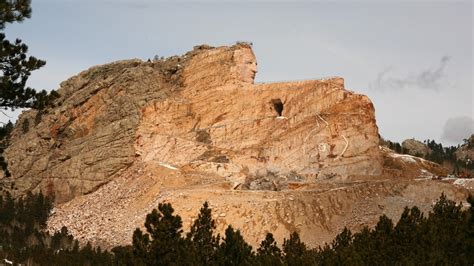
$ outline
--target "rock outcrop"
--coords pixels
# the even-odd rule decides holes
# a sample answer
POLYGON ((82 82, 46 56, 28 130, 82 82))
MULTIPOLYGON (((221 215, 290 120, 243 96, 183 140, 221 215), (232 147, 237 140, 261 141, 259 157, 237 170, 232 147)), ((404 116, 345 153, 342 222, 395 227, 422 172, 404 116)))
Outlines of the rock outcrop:
POLYGON ((379 175, 382 171, 382 162, 378 146, 378 135, 373 106, 368 97, 345 90, 342 78, 261 84, 254 84, 256 61, 250 45, 241 44, 230 47, 213 48, 201 46, 181 57, 173 57, 160 62, 123 61, 92 68, 62 83, 59 91, 58 107, 50 109, 37 120, 35 110, 22 113, 14 130, 10 146, 5 152, 17 191, 40 190, 55 193, 58 201, 63 202, 80 195, 90 193, 109 181, 138 161, 170 165, 180 168, 185 167, 222 176, 238 185, 246 183, 246 179, 271 173, 285 178, 295 172, 303 179, 308 180, 335 178, 340 179, 379 175), (35 122, 27 132, 20 126, 27 119, 35 122))
POLYGON ((424 158, 432 152, 430 148, 428 146, 421 142, 417 140, 413 139, 407 139, 402 142, 402 147, 405 153, 410 154, 410 155, 424 158))
POLYGON ((318 80, 254 84, 257 64, 250 45, 238 44, 230 47, 199 46, 187 54, 153 62, 128 60, 91 68, 62 83, 57 106, 39 114, 34 111, 25 111, 20 117, 12 133, 10 144, 5 154, 12 177, 2 177, 0 182, 11 183, 16 195, 30 190, 56 194, 57 204, 48 223, 49 229, 53 231, 65 226, 79 239, 109 248, 114 245, 130 243, 133 230, 142 225, 146 215, 162 201, 171 202, 183 219, 186 231, 203 202, 210 201, 220 233, 229 223, 239 228, 250 243, 257 244, 267 232, 273 232, 279 243, 293 231, 300 232, 303 240, 314 247, 331 240, 345 225, 354 230, 373 225, 381 213, 396 218, 405 205, 417 205, 425 211, 444 191, 451 199, 464 200, 468 192, 463 187, 431 179, 444 174, 436 164, 407 155, 397 155, 380 147, 373 105, 368 98, 345 89, 343 79, 338 77, 318 80))
POLYGON ((407 154, 400 154, 393 151, 386 147, 381 147, 381 151, 383 155, 384 161, 383 167, 384 169, 384 176, 387 178, 409 179, 428 178, 433 178, 446 177, 450 171, 445 167, 431 161, 415 156, 407 154))
POLYGON ((455 153, 456 159, 461 161, 467 164, 474 164, 474 134, 472 134, 463 145, 459 148, 457 150, 455 153))
POLYGON ((10 144, 5 154, 15 187, 19 193, 29 190, 42 190, 48 193, 55 193, 58 202, 70 200, 75 196, 91 192, 110 180, 116 175, 131 165, 135 159, 134 143, 136 136, 135 132, 140 120, 140 109, 153 100, 166 99, 172 88, 159 69, 153 68, 151 64, 145 64, 138 60, 128 60, 92 68, 62 83, 59 91, 62 97, 57 101, 58 107, 46 110, 45 114, 39 115, 34 110, 23 112, 20 116, 12 133, 10 144), (29 121, 30 128, 24 129, 22 126, 25 120, 29 121))
MULTIPOLYGON (((454 169, 460 177, 467 177, 474 178, 474 133, 465 141, 465 143, 459 147, 455 153, 455 157, 458 162, 454 167, 454 169)), ((474 185, 474 180, 472 182, 474 185)))

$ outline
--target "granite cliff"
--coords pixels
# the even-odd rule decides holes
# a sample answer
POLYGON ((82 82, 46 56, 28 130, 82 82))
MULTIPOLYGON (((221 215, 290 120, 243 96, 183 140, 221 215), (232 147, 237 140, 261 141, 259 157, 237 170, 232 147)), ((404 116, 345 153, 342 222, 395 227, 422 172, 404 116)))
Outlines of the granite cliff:
POLYGON ((374 107, 367 97, 345 89, 343 79, 338 77, 308 81, 254 84, 257 64, 250 45, 243 43, 228 47, 199 46, 184 55, 151 62, 128 60, 91 68, 60 84, 58 106, 39 114, 31 110, 23 113, 16 124, 5 154, 12 177, 0 179, 4 183, 9 183, 17 195, 30 190, 55 194, 58 205, 49 223, 51 230, 66 225, 78 238, 108 247, 129 242, 134 228, 142 224, 145 215, 161 201, 170 201, 184 219, 188 227, 203 201, 209 200, 221 231, 229 222, 241 229, 251 243, 259 241, 266 232, 274 232, 279 240, 295 229, 303 234, 303 240, 314 246, 330 239, 345 225, 354 229, 373 224, 382 212, 394 218, 401 212, 404 205, 416 204, 427 210, 442 191, 458 201, 464 199, 468 190, 461 187, 430 180, 432 176, 445 174, 441 167, 423 160, 394 154, 380 147, 374 107))
MULTIPOLYGON (((61 105, 43 114, 40 121, 26 132, 22 126, 16 126, 6 156, 18 191, 39 190, 55 192, 58 202, 70 200, 76 196, 89 193, 106 183, 136 162, 171 165, 180 168, 185 167, 220 175, 234 182, 244 184, 247 177, 265 175, 268 171, 283 176, 298 174, 299 179, 349 178, 353 176, 380 175, 382 167, 373 105, 368 98, 345 90, 342 78, 281 83, 255 84, 256 59, 248 45, 210 49, 200 47, 182 57, 175 57, 162 62, 123 61, 92 68, 62 83, 58 92, 63 96, 58 101, 61 105)), ((34 121, 37 114, 33 110, 22 114, 17 125, 22 125, 25 120, 34 121)))

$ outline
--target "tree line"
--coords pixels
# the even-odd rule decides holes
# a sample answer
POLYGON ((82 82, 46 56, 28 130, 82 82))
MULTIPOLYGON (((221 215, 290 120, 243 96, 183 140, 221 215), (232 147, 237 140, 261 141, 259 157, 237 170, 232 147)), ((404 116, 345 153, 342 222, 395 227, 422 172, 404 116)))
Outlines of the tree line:
POLYGON ((448 199, 443 194, 426 217, 417 207, 405 208, 397 224, 383 214, 374 228, 365 227, 359 232, 354 233, 345 227, 329 244, 316 248, 309 248, 300 238, 298 232, 293 232, 279 245, 270 231, 255 250, 246 242, 240 231, 229 225, 222 236, 216 233, 216 222, 212 217, 212 211, 206 201, 188 232, 184 233, 180 216, 174 213, 171 203, 160 203, 157 208, 147 215, 144 224, 145 232, 138 228, 134 231, 131 245, 113 247, 110 251, 94 247, 89 242, 82 245, 68 232, 66 227, 55 233, 46 232, 46 222, 52 210, 53 199, 39 194, 28 193, 25 197, 14 200, 10 194, 6 192, 0 198, 0 263, 7 261, 15 264, 42 265, 421 265, 472 265, 474 261, 474 199, 471 195, 467 200, 471 206, 465 207, 448 199))
MULTIPOLYGON (((447 163, 452 165, 452 174, 461 175, 466 177, 470 177, 469 173, 467 173, 462 169, 474 170, 474 162, 469 161, 465 161, 457 159, 455 153, 462 146, 451 146, 445 147, 440 143, 438 143, 434 140, 427 139, 422 142, 430 149, 429 153, 423 156, 422 154, 418 154, 415 156, 440 164, 447 163)), ((405 150, 400 143, 387 140, 381 139, 381 145, 385 146, 399 154, 408 154, 409 151, 405 150)), ((472 148, 474 145, 469 139, 465 139, 463 145, 469 147, 467 148, 472 148)))
MULTIPOLYGON (((30 108, 38 110, 35 120, 40 120, 43 113, 46 112, 48 107, 54 106, 54 101, 60 96, 56 91, 36 90, 26 85, 32 72, 39 69, 45 65, 46 61, 28 55, 28 46, 20 39, 9 40, 4 32, 6 25, 10 23, 21 22, 30 17, 32 12, 30 0, 0 0, 0 114, 7 116, 5 111, 9 110, 13 111, 19 108, 30 108)), ((8 136, 13 128, 13 124, 10 121, 7 123, 0 122, 0 167, 6 177, 11 176, 7 168, 7 163, 3 155, 3 151, 8 145, 8 136)), ((23 123, 23 132, 26 133, 29 128, 29 122, 26 118, 23 123)))

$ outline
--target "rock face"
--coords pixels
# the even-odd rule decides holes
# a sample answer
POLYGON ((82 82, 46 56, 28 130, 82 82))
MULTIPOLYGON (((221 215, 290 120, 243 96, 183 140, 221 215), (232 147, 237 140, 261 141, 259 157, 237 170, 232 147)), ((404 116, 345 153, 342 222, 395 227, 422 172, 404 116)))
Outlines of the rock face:
POLYGON ((33 111, 23 112, 17 123, 5 154, 12 177, 2 177, 0 182, 14 184, 14 192, 19 194, 31 189, 56 194, 57 205, 47 225, 52 232, 66 226, 76 238, 109 248, 118 244, 129 244, 135 227, 143 226, 145 216, 160 202, 170 202, 182 218, 185 231, 189 227, 203 202, 209 200, 220 234, 229 223, 240 229, 248 242, 258 244, 267 232, 272 232, 279 243, 293 231, 298 231, 305 242, 314 247, 329 241, 345 226, 355 231, 366 225, 373 226, 381 213, 395 219, 406 205, 417 205, 426 211, 443 191, 452 199, 464 200, 467 192, 460 186, 431 180, 435 176, 444 174, 437 165, 408 155, 397 155, 380 147, 373 105, 367 97, 345 90, 343 78, 275 83, 254 84, 257 63, 250 46, 245 43, 227 47, 200 46, 182 56, 154 62, 135 60, 122 61, 89 69, 62 83, 57 106, 40 115, 33 111))
POLYGON ((456 159, 460 160, 465 163, 474 164, 474 134, 472 134, 467 140, 467 142, 462 145, 456 152, 455 155, 456 155, 456 159))
MULTIPOLYGON (((458 165, 461 168, 456 170, 460 170, 458 174, 462 177, 468 177, 473 178, 474 176, 474 135, 473 133, 461 147, 459 147, 455 153, 456 159, 459 161, 458 165)), ((474 181, 471 182, 474 183, 474 181)))
POLYGON ((402 147, 404 151, 408 154, 419 157, 425 157, 429 154, 431 153, 431 149, 428 146, 421 142, 417 140, 413 139, 407 139, 402 142, 402 147))
POLYGON ((201 46, 181 57, 174 57, 159 62, 123 61, 92 68, 62 83, 58 91, 62 96, 58 101, 58 107, 48 110, 39 120, 34 110, 22 114, 13 132, 11 145, 5 152, 17 191, 40 190, 55 193, 58 201, 64 202, 78 195, 89 193, 111 180, 133 164, 139 161, 185 167, 222 176, 236 184, 245 183, 247 179, 272 173, 284 178, 295 173, 302 179, 309 180, 334 178, 343 179, 381 174, 382 162, 378 147, 378 135, 373 106, 368 98, 345 90, 343 78, 278 83, 254 84, 256 61, 250 46, 241 44, 230 47, 213 48, 201 46), (26 119, 39 122, 25 132, 21 126, 26 119))
POLYGON ((158 70, 135 59, 92 68, 62 83, 59 90, 61 97, 58 101, 58 107, 49 110, 40 117, 34 110, 22 113, 12 133, 11 144, 5 153, 15 186, 19 192, 30 190, 42 190, 48 193, 55 193, 58 201, 66 201, 77 195, 88 193, 110 180, 118 173, 132 164, 135 158, 134 144, 141 113, 140 108, 144 107, 148 102, 167 98, 173 87, 158 70), (29 120, 30 128, 24 129, 22 126, 25 120, 29 120))
POLYGON ((381 151, 383 155, 384 161, 383 167, 384 169, 384 176, 388 178, 407 179, 431 178, 435 178, 446 177, 449 172, 448 168, 442 166, 433 162, 419 157, 406 154, 399 154, 385 147, 381 147, 381 151))

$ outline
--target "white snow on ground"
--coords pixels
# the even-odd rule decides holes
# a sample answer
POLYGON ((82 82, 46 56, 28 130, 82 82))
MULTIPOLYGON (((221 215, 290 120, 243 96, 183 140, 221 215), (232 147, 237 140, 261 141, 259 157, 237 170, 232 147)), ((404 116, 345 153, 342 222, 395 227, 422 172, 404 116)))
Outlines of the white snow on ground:
POLYGON ((399 154, 393 153, 389 155, 394 158, 400 158, 404 161, 414 163, 416 163, 416 160, 413 158, 417 158, 416 157, 409 155, 403 154, 399 154))
POLYGON ((434 178, 430 176, 426 177, 422 177, 413 179, 416 181, 420 181, 431 180, 434 178))
POLYGON ((425 169, 421 169, 422 174, 426 176, 432 176, 430 177, 434 176, 433 173, 432 173, 425 169))
POLYGON ((453 184, 462 186, 469 189, 474 189, 474 179, 460 178, 456 178, 458 179, 454 180, 453 184))
POLYGON ((448 177, 450 176, 442 178, 442 180, 447 181, 454 181, 458 179, 459 178, 453 177, 448 177))
POLYGON ((421 172, 418 179, 417 177, 415 180, 419 181, 420 180, 424 180, 431 179, 435 176, 433 174, 425 169, 421 169, 421 172))
POLYGON ((176 170, 177 170, 179 169, 169 164, 161 162, 158 162, 158 164, 169 169, 176 170))
POLYGON ((461 185, 465 183, 466 181, 466 179, 464 179, 458 178, 460 179, 456 179, 453 183, 459 185, 461 185))

